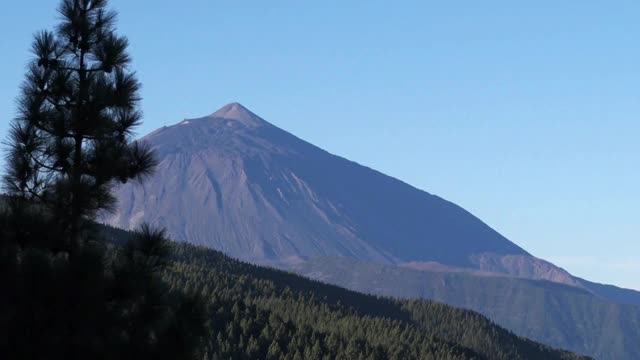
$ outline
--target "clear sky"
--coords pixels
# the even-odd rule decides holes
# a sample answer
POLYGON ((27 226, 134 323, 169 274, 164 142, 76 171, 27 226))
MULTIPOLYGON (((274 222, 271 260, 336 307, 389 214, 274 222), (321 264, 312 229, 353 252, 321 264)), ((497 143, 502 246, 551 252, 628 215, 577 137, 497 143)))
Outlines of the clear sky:
MULTIPOLYGON (((532 254, 552 261, 576 275, 640 290, 640 1, 371 1, 314 1, 112 0, 112 4, 120 13, 119 32, 129 36, 134 65, 142 82, 146 119, 140 135, 162 126, 210 113, 228 102, 237 101, 274 124, 329 151, 374 168, 463 206, 532 254)), ((0 132, 4 134, 15 111, 14 101, 27 61, 32 32, 54 25, 56 1, 8 1, 0 15, 0 132)))

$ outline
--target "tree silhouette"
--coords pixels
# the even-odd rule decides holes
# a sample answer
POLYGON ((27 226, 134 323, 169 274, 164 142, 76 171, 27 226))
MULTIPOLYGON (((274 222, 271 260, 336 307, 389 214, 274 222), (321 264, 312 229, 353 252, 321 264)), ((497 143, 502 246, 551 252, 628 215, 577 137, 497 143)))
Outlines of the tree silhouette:
POLYGON ((115 34, 114 27, 116 13, 106 9, 106 0, 63 0, 58 9, 61 20, 55 32, 43 31, 36 34, 32 47, 33 59, 29 65, 19 100, 18 117, 12 124, 9 137, 8 170, 3 180, 7 192, 32 200, 36 199, 51 209, 64 232, 64 249, 69 251, 72 242, 79 240, 85 219, 91 219, 99 210, 111 210, 115 202, 109 191, 115 181, 124 182, 150 174, 156 164, 151 151, 140 143, 131 141, 132 132, 141 121, 139 85, 134 73, 127 69, 131 59, 127 53, 128 40, 115 34))
POLYGON ((156 162, 150 149, 132 139, 134 129, 141 121, 139 83, 129 67, 130 59, 127 53, 128 40, 115 34, 116 13, 107 9, 107 0, 62 0, 58 9, 61 20, 54 32, 44 31, 36 33, 32 48, 34 57, 29 65, 18 102, 18 116, 12 123, 6 143, 8 147, 6 167, 3 183, 7 197, 2 199, 0 222, 0 280, 4 292, 0 299, 0 357, 11 359, 143 359, 189 359, 199 355, 205 330, 204 308, 199 299, 171 289, 161 278, 167 267, 170 247, 163 231, 144 226, 121 247, 105 243, 94 222, 97 212, 112 210, 115 202, 109 191, 116 183, 142 179, 152 172, 156 162))

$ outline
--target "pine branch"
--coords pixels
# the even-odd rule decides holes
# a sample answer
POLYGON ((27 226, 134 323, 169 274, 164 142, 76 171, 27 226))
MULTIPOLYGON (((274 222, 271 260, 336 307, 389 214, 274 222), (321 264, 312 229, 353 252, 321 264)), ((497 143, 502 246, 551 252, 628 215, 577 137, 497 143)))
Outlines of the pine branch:
POLYGON ((31 152, 27 152, 27 153, 32 161, 34 161, 38 166, 43 168, 52 172, 59 172, 64 171, 64 168, 61 167, 57 168, 49 166, 39 161, 31 152))

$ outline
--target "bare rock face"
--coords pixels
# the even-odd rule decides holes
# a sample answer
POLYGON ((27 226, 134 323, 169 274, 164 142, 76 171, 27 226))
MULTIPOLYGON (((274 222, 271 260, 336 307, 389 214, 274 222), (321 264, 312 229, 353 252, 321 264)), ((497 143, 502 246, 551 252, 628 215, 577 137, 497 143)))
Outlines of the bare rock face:
POLYGON ((334 256, 352 256, 392 263, 394 257, 361 239, 336 200, 322 196, 295 168, 296 163, 305 162, 305 152, 321 151, 274 127, 235 102, 203 118, 184 120, 176 125, 158 129, 141 140, 152 144, 160 163, 153 177, 142 184, 127 184, 117 189, 118 211, 104 220, 111 225, 127 229, 136 228, 142 221, 167 228, 170 235, 175 239, 216 248, 236 257, 251 260, 283 260, 319 254, 334 256))
POLYGON ((525 255, 500 255, 488 253, 477 254, 471 255, 470 259, 476 268, 486 272, 510 275, 518 277, 536 280, 545 280, 579 287, 583 287, 581 282, 566 271, 545 260, 525 255))
POLYGON ((103 222, 125 229, 135 228, 143 222, 165 227, 174 239, 211 247, 248 261, 293 264, 315 257, 345 257, 386 264, 430 262, 530 278, 573 283, 571 276, 551 264, 536 259, 459 206, 368 168, 326 152, 270 124, 237 103, 230 103, 207 117, 185 120, 175 125, 158 129, 142 139, 155 149, 159 165, 154 175, 142 184, 130 183, 115 189, 119 203, 117 212, 104 217, 103 222))

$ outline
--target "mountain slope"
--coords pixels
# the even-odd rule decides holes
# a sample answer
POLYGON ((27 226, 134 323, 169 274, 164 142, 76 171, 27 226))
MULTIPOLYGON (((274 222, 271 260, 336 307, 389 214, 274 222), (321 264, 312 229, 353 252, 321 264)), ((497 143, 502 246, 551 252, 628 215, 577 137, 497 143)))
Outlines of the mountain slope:
POLYGON ((590 355, 603 360, 640 359, 640 307, 616 303, 594 295, 587 289, 546 281, 538 281, 502 276, 496 274, 429 269, 425 270, 363 262, 346 258, 317 258, 296 265, 294 270, 301 275, 366 293, 407 298, 427 298, 479 312, 519 335, 547 344, 590 355))
MULTIPOLYGON (((208 353, 204 359, 384 359, 462 359, 513 360, 526 359, 555 360, 588 359, 581 356, 548 347, 516 336, 476 313, 425 300, 398 300, 371 296, 310 280, 289 273, 248 264, 232 259, 219 252, 186 244, 173 244, 173 263, 164 278, 174 288, 201 295, 206 302, 211 316, 211 338, 207 341, 208 353)), ((119 243, 125 241, 129 233, 108 228, 103 231, 112 242, 119 243)))

